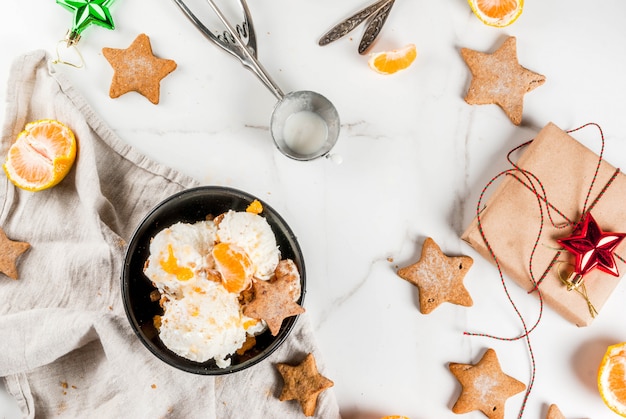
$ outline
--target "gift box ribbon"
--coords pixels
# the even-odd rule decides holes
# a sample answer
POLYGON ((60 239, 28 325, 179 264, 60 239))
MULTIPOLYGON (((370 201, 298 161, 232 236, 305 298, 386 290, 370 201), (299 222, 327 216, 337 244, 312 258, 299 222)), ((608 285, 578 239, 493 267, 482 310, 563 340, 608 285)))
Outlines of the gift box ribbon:
MULTIPOLYGON (((599 130, 601 141, 601 149, 595 171, 586 194, 580 217, 578 221, 573 220, 549 201, 545 188, 541 181, 536 175, 513 162, 511 155, 517 151, 529 145, 533 140, 528 141, 512 149, 507 155, 507 159, 512 167, 499 173, 488 182, 481 192, 476 209, 476 215, 477 227, 486 247, 496 266, 507 297, 523 327, 523 333, 518 336, 509 338, 480 333, 464 332, 465 335, 486 337, 506 341, 514 341, 525 338, 531 360, 531 375, 519 416, 521 417, 533 386, 536 374, 536 367, 534 355, 529 336, 532 331, 537 327, 542 317, 544 301, 539 286, 549 273, 559 262, 564 250, 555 248, 556 252, 551 261, 537 280, 534 272, 533 259, 540 243, 547 217, 552 226, 558 229, 573 227, 573 232, 602 198, 618 176, 621 171, 617 168, 606 183, 592 200, 592 193, 597 180, 603 158, 605 139, 601 127, 595 123, 588 123, 566 132, 569 134, 590 126, 595 127, 599 130), (503 176, 511 176, 531 192, 537 200, 540 218, 539 229, 530 254, 528 264, 528 269, 533 287, 528 293, 537 292, 540 303, 539 313, 535 323, 529 328, 508 291, 500 263, 483 229, 481 218, 483 203, 486 193, 495 182, 503 176), (555 213, 565 221, 561 223, 555 222, 555 213)), ((588 297, 583 283, 580 287, 574 289, 585 298, 592 316, 596 314, 595 308, 588 297)), ((625 263, 623 258, 613 252, 614 257, 625 263)))

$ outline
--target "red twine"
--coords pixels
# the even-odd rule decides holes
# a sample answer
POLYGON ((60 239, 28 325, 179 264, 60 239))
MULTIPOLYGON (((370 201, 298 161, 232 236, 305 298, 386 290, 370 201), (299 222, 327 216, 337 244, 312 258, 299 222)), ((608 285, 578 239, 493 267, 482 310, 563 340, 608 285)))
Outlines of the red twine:
MULTIPOLYGON (((560 228, 574 226, 579 223, 571 220, 549 202, 545 189, 541 181, 532 173, 520 167, 512 161, 511 156, 514 152, 530 144, 533 139, 516 147, 507 154, 507 160, 514 167, 498 174, 489 181, 480 194, 476 210, 477 226, 487 249, 495 262, 504 291, 517 316, 520 320, 523 328, 523 333, 514 337, 503 337, 480 333, 464 332, 464 335, 484 337, 504 341, 516 341, 520 339, 525 339, 531 362, 531 375, 518 417, 521 418, 533 387, 536 375, 536 363, 530 339, 530 334, 538 325, 542 317, 544 304, 542 295, 539 286, 557 261, 562 251, 558 251, 539 279, 535 278, 533 263, 534 256, 540 241, 544 226, 544 203, 548 219, 553 227, 560 228), (537 292, 539 300, 539 312, 536 320, 529 329, 526 322, 509 293, 499 261, 488 240, 481 223, 482 203, 487 191, 500 176, 512 176, 532 192, 537 200, 540 216, 540 222, 536 238, 529 259, 528 269, 533 287, 529 293, 537 292), (561 224, 555 223, 552 212, 557 214, 566 222, 561 224)), ((595 171, 583 206, 581 219, 590 211, 602 197, 619 173, 618 168, 587 209, 587 206, 601 166, 605 143, 603 132, 599 125, 595 123, 588 123, 567 132, 572 133, 589 126, 594 126, 599 129, 601 140, 601 149, 595 171)), ((619 255, 615 255, 620 261, 625 262, 619 255)))

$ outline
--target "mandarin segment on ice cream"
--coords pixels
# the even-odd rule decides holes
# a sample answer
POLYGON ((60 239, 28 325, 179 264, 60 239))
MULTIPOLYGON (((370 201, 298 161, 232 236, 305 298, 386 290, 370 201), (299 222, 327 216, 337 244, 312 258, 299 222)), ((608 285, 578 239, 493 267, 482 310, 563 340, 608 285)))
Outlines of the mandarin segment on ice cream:
POLYGON ((178 222, 162 230, 151 239, 149 257, 145 264, 144 273, 158 290, 161 296, 159 303, 164 312, 154 320, 164 345, 178 355, 197 362, 205 362, 213 359, 220 368, 228 367, 231 363, 230 357, 250 339, 266 330, 268 326, 264 320, 251 318, 243 314, 244 295, 251 287, 253 281, 271 281, 278 277, 290 277, 294 301, 300 298, 300 277, 294 262, 288 259, 282 260, 273 231, 263 216, 250 212, 240 212, 231 210, 213 219, 191 223, 178 222))

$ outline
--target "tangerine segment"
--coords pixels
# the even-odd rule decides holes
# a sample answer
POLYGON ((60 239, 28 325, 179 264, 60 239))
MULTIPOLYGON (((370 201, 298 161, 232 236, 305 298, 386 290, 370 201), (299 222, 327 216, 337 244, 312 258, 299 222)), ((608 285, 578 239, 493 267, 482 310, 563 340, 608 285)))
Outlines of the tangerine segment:
POLYGON ((246 209, 246 212, 248 212, 259 215, 263 210, 263 207, 260 201, 259 201, 255 199, 250 203, 246 209))
POLYGON ((413 44, 409 44, 402 48, 389 51, 374 53, 370 54, 370 58, 368 64, 372 69, 381 74, 392 74, 409 67, 413 62, 417 56, 416 46, 413 44))
POLYGON ((75 160, 76 154, 76 139, 71 129, 59 121, 48 119, 28 123, 23 131, 19 133, 14 144, 10 147, 6 161, 3 167, 8 177, 16 186, 29 191, 39 191, 56 185, 65 177, 70 170, 75 160))
POLYGON ((523 0, 467 0, 474 14, 484 23, 491 26, 500 27, 504 27, 511 24, 521 15, 523 8, 523 0))
POLYGON ((212 252, 217 268, 221 275, 223 284, 227 291, 235 293, 239 293, 249 287, 251 283, 253 271, 253 266, 250 259, 243 249, 225 242, 220 242, 214 246, 212 252))
POLYGON ((604 402, 611 410, 623 417, 626 417, 626 341, 625 342, 609 346, 600 365, 598 375, 598 386, 600 394, 604 402))

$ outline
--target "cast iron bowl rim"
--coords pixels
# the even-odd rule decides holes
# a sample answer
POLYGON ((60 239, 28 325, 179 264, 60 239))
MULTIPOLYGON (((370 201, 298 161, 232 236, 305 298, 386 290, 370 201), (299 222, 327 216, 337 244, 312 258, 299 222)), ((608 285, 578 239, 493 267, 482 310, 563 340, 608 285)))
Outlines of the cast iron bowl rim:
POLYGON ((256 199, 262 203, 264 213, 284 227, 289 239, 293 242, 292 251, 300 260, 301 295, 298 304, 303 305, 306 289, 306 275, 304 258, 296 236, 281 215, 268 204, 262 200, 246 192, 231 187, 215 186, 199 186, 185 189, 175 193, 164 199, 149 210, 139 223, 131 235, 131 239, 127 247, 121 274, 121 289, 123 304, 127 318, 133 331, 140 341, 153 355, 166 364, 183 371, 200 375, 225 375, 239 372, 255 365, 267 358, 282 345, 293 329, 299 316, 294 316, 286 320, 291 320, 287 325, 282 327, 278 335, 264 351, 253 357, 241 363, 223 368, 207 368, 205 363, 199 363, 181 357, 170 351, 166 357, 162 350, 154 345, 148 337, 144 335, 131 307, 128 275, 133 254, 140 238, 139 233, 150 219, 154 218, 156 213, 163 211, 163 207, 185 195, 192 194, 200 194, 207 192, 216 193, 250 202, 256 199), (169 358, 180 359, 179 363, 170 362, 169 358))

